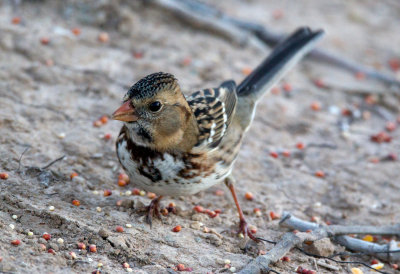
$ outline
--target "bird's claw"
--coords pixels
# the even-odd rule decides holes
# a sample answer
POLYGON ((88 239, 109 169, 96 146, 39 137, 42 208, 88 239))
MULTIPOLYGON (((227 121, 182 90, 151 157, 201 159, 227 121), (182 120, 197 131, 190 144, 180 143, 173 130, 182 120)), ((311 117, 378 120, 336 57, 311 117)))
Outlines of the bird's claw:
POLYGON ((261 242, 260 241, 257 237, 256 238, 249 228, 247 223, 245 219, 241 219, 240 221, 238 234, 242 234, 244 237, 248 236, 249 238, 257 243, 261 242))

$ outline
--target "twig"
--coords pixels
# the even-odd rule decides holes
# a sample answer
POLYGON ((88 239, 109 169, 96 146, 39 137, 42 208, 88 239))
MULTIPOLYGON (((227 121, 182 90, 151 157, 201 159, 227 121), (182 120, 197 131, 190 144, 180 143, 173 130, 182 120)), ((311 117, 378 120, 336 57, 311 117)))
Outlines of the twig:
POLYGON ((41 168, 43 170, 48 168, 57 162, 65 158, 67 156, 65 155, 62 156, 52 161, 48 164, 45 166, 41 168))
POLYGON ((30 146, 26 147, 20 156, 18 162, 18 168, 16 172, 19 172, 21 164, 22 159, 25 153, 29 150, 30 146))
MULTIPOLYGON (((190 24, 196 28, 206 29, 215 33, 229 40, 242 45, 248 43, 257 44, 252 37, 256 37, 261 42, 269 46, 274 46, 280 42, 285 35, 273 32, 267 29, 262 25, 235 18, 225 14, 217 9, 206 4, 195 0, 148 0, 147 2, 151 3, 161 9, 166 10, 174 14, 178 19, 190 24)), ((393 86, 400 87, 400 82, 392 76, 384 74, 372 68, 360 65, 350 60, 319 49, 315 49, 309 53, 309 57, 319 61, 324 62, 342 69, 355 73, 360 72, 365 74, 369 78, 378 80, 388 85, 393 86)))

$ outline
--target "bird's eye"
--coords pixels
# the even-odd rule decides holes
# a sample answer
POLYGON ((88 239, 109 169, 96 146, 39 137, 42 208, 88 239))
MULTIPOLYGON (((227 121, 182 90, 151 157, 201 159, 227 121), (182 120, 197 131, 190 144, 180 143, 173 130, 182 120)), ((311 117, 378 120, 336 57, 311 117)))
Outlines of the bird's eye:
POLYGON ((156 112, 160 110, 162 106, 162 104, 158 101, 154 101, 156 102, 153 102, 149 104, 149 108, 152 112, 156 112))

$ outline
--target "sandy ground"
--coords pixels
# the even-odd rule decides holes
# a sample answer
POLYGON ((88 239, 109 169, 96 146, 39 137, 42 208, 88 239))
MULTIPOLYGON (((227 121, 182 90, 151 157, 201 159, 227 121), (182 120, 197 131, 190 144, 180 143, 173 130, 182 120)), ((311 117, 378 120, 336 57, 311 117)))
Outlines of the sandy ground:
MULTIPOLYGON (((243 72, 256 65, 270 51, 234 45, 217 36, 189 28, 163 12, 122 1, 25 1, 14 10, 9 0, 0 2, 0 172, 8 172, 9 180, 0 180, 0 272, 23 273, 88 273, 97 269, 100 261, 102 273, 122 273, 124 262, 128 262, 135 273, 168 273, 180 263, 193 269, 194 273, 217 273, 227 271, 223 262, 228 259, 238 271, 261 251, 268 251, 273 245, 267 244, 251 245, 247 253, 243 252, 244 242, 233 234, 238 222, 236 210, 228 192, 222 185, 190 197, 166 198, 163 205, 174 202, 179 212, 154 221, 152 230, 134 210, 150 202, 148 197, 124 195, 134 188, 134 182, 125 187, 118 187, 117 180, 120 170, 113 145, 122 124, 113 121, 96 128, 92 124, 103 115, 109 115, 118 107, 126 88, 145 75, 157 71, 167 71, 176 75, 184 91, 215 86, 228 77, 239 81, 244 77, 243 72), (223 211, 217 218, 210 218, 204 214, 194 214, 192 208, 196 205, 223 211), (97 245, 97 253, 77 249, 77 242, 97 245), (107 31, 110 39, 102 44, 97 38, 101 31, 107 31), (45 169, 40 169, 63 154, 66 158, 45 169), (41 244, 53 249, 55 254, 40 250, 41 244), (70 30, 78 26, 82 33, 76 37, 70 30), (44 232, 51 233, 51 241, 41 239, 44 232), (170 231, 177 225, 184 227, 178 234, 170 231), (21 16, 20 24, 11 23, 14 16, 21 16), (112 196, 103 197, 104 189, 112 190, 112 196), (124 233, 114 231, 117 225, 124 226, 124 233), (21 241, 20 246, 12 246, 11 241, 17 239, 21 241), (78 256, 74 261, 68 253, 72 251, 78 256), (50 43, 44 45, 40 40, 47 37, 50 43), (76 172, 80 175, 71 180, 71 172, 76 172), (71 200, 80 200, 80 206, 73 205, 71 200), (217 196, 215 190, 222 190, 225 195, 217 196), (204 226, 216 233, 204 233, 204 226), (104 135, 109 133, 112 140, 105 140, 104 135)), ((370 141, 370 136, 384 130, 387 120, 395 121, 399 113, 399 98, 391 94, 388 88, 376 82, 356 79, 353 75, 310 61, 304 61, 282 81, 293 86, 292 92, 266 96, 259 105, 254 124, 248 134, 234 170, 240 201, 249 222, 257 227, 257 236, 276 241, 286 230, 268 217, 271 210, 280 215, 287 210, 308 221, 314 215, 321 223, 385 225, 398 222, 400 215, 400 169, 397 161, 374 161, 393 153, 398 156, 400 145, 400 130, 389 133, 393 138, 391 142, 379 144, 370 141), (365 97, 349 91, 359 90, 386 91, 364 114, 365 118, 357 120, 344 135, 339 131, 338 122, 343 119, 340 110, 364 105, 365 97), (334 84, 328 89, 317 88, 311 81, 316 78, 326 79, 334 84), (290 157, 271 158, 270 152, 281 152, 285 150, 292 152, 290 157), (315 112, 309 107, 315 101, 321 103, 321 110, 315 112), (244 200, 246 191, 254 194, 254 201, 244 200), (300 151, 295 147, 298 142, 304 143, 307 149, 300 151), (260 208, 263 216, 257 217, 253 212, 253 208, 260 208), (319 170, 326 174, 322 179, 314 175, 319 170)), ((374 66, 388 73, 393 73, 386 64, 389 59, 399 54, 400 34, 398 29, 400 6, 396 1, 320 1, 314 0, 298 1, 228 0, 215 4, 222 10, 232 15, 262 23, 277 31, 288 32, 301 25, 327 29, 328 34, 320 46, 364 64, 374 66), (282 10, 282 17, 276 18, 282 10)), ((288 255, 292 261, 273 265, 274 269, 282 273, 293 273, 298 265, 317 270, 313 259, 295 250, 288 255)), ((348 273, 352 266, 335 264, 341 270, 337 273, 348 273)), ((383 270, 389 273, 395 273, 388 263, 383 270)), ((373 257, 356 258, 369 264, 373 257)), ((319 266, 318 273, 329 273, 328 269, 319 266)))

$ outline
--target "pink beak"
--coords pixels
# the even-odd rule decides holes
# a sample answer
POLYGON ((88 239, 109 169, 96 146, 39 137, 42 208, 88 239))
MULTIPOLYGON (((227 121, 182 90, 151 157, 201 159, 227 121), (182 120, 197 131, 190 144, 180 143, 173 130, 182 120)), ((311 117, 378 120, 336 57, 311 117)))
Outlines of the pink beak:
POLYGON ((127 122, 131 122, 136 121, 138 120, 138 116, 136 112, 134 107, 132 106, 130 101, 128 101, 123 104, 113 113, 112 118, 112 119, 127 122))

